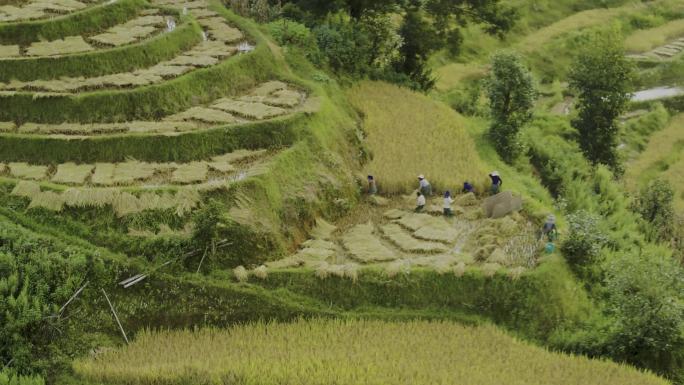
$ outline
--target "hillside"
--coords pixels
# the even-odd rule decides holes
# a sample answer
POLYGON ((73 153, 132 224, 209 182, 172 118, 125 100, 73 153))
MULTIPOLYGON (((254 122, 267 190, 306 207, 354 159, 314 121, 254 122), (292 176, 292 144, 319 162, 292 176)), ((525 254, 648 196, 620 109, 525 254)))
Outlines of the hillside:
POLYGON ((661 98, 659 86, 680 86, 684 75, 683 6, 678 0, 493 2, 492 8, 452 8, 453 2, 341 2, 180 0, 0 0, 0 384, 340 383, 452 383, 455 375, 473 383, 681 384, 684 380, 684 318, 681 251, 684 236, 675 213, 683 208, 679 139, 683 97, 661 98), (627 101, 614 121, 618 165, 593 163, 577 121, 582 115, 582 95, 573 79, 579 58, 597 53, 586 48, 604 36, 615 37, 622 61, 635 68, 629 86, 658 97, 627 101), (528 109, 498 128, 518 127, 509 156, 493 136, 497 120, 494 57, 502 49, 516 52, 507 76, 530 84, 531 92, 514 100, 528 109), (424 208, 416 210, 419 174, 432 183, 424 208), (647 194, 658 176, 671 181, 672 194, 647 194), (542 236, 540 230, 551 215, 558 230, 557 237, 542 236), (491 191, 489 173, 496 170, 504 180, 498 195, 491 191), (376 177, 378 193, 368 193, 367 175, 376 177), (452 195, 449 215, 444 214, 444 193, 452 195), (462 192, 464 181, 473 184, 473 192, 462 192))

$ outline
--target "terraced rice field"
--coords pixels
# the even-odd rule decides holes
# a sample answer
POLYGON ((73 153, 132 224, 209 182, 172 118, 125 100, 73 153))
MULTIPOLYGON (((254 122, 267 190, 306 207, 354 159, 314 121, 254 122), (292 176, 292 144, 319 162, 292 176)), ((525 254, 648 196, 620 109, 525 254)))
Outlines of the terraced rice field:
MULTIPOLYGON (((80 3, 74 0, 58 0, 50 3, 63 5, 62 18, 41 20, 43 24, 72 22, 67 10, 90 12, 90 5, 102 17, 108 10, 121 12, 100 27, 93 25, 71 25, 63 30, 70 32, 50 39, 9 41, 1 32, 4 24, 0 23, 0 79, 0 96, 9 111, 21 110, 40 119, 14 119, 0 123, 0 146, 16 150, 15 155, 3 151, 0 174, 3 183, 14 183, 10 196, 26 199, 28 210, 43 209, 59 212, 68 209, 109 207, 120 218, 150 210, 172 211, 184 217, 199 205, 204 194, 217 189, 227 189, 235 183, 268 172, 270 160, 278 155, 289 142, 278 135, 269 136, 279 125, 261 133, 258 141, 252 140, 250 124, 295 114, 307 108, 307 92, 300 87, 275 80, 250 83, 238 78, 240 87, 230 88, 234 92, 214 93, 212 98, 168 105, 162 114, 150 103, 154 98, 145 98, 142 105, 129 98, 139 94, 144 86, 166 87, 165 96, 175 98, 174 86, 187 84, 197 70, 213 68, 226 64, 233 57, 249 54, 254 47, 244 50, 248 37, 213 9, 219 2, 156 1, 122 0, 118 2, 80 3), (41 111, 61 111, 64 102, 73 104, 75 111, 83 111, 82 103, 103 108, 102 103, 90 102, 104 95, 115 95, 119 101, 119 115, 81 114, 41 120, 41 111), (131 59, 130 72, 117 71, 129 54, 142 60, 131 59), (166 158, 170 161, 135 158, 142 151, 152 158, 166 158), (25 145, 43 153, 40 157, 23 156, 34 152, 25 145), (142 110, 148 119, 136 118, 135 110, 142 110), (31 71, 14 71, 25 64, 31 71), (206 147, 201 153, 195 150, 198 145, 206 147), (22 144, 9 144, 18 139, 22 144), (209 131, 212 138, 203 137, 209 131)), ((38 9, 40 2, 34 1, 22 6, 27 9, 38 9)), ((29 19, 45 18, 36 11, 29 19)), ((231 83, 224 77, 221 82, 231 83)))
POLYGON ((103 0, 32 0, 19 5, 4 5, 0 6, 0 22, 14 22, 47 18, 70 13, 88 8, 90 6, 105 2, 103 0))
POLYGON ((500 271, 515 277, 536 265, 544 244, 538 240, 535 230, 524 217, 516 213, 500 219, 486 219, 479 200, 468 194, 459 197, 454 208, 455 216, 451 218, 443 218, 439 199, 435 199, 427 208, 426 213, 415 213, 407 209, 408 201, 392 201, 392 208, 365 206, 360 209, 364 214, 359 216, 369 221, 362 223, 344 223, 338 227, 320 220, 311 237, 297 253, 287 258, 265 264, 269 268, 277 269, 299 266, 313 268, 320 277, 335 275, 349 278, 349 271, 365 266, 378 266, 384 269, 389 277, 410 271, 411 267, 423 267, 461 275, 469 267, 476 267, 493 274, 500 271))

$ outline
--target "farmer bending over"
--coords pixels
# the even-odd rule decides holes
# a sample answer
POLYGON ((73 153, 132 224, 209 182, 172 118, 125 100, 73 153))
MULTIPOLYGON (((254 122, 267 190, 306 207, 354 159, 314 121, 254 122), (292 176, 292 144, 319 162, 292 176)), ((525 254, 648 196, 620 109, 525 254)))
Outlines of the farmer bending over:
POLYGON ((415 212, 422 212, 426 204, 426 200, 425 196, 420 192, 422 191, 418 191, 417 194, 417 202, 415 210, 415 212))
POLYGON ((502 180, 500 176, 499 175, 498 171, 494 171, 489 174, 489 176, 491 179, 492 183, 490 191, 491 191, 492 195, 498 194, 500 190, 500 188, 502 184, 502 180))
POLYGON ((466 181, 463 183, 463 187, 462 192, 465 193, 473 193, 475 192, 474 187, 470 182, 466 181))
POLYGON ((424 174, 423 176, 422 174, 418 176, 419 182, 419 189, 423 196, 431 196, 432 194, 432 188, 430 183, 425 179, 424 174))

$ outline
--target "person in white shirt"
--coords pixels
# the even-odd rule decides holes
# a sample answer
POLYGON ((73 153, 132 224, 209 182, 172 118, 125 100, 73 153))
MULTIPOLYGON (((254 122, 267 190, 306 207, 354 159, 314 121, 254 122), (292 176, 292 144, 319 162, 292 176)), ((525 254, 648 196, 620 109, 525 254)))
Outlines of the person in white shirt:
POLYGON ((431 185, 425 178, 422 174, 418 176, 419 184, 419 189, 424 196, 431 196, 432 194, 432 190, 431 185))
POLYGON ((453 215, 452 208, 451 210, 451 205, 454 201, 451 196, 451 195, 450 191, 446 191, 444 195, 443 212, 445 216, 450 217, 453 215))
POLYGON ((426 204, 426 200, 424 195, 419 191, 417 193, 417 201, 416 205, 415 212, 422 212, 426 204))

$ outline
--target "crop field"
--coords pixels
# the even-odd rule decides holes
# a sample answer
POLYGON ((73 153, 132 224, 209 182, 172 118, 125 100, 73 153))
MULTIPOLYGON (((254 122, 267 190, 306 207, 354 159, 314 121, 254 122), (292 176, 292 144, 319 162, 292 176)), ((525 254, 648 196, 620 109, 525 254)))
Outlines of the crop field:
POLYGON ((500 272, 514 279, 527 270, 535 268, 543 256, 542 250, 545 243, 540 241, 536 230, 530 226, 527 219, 520 213, 498 219, 485 219, 481 201, 469 194, 457 197, 454 207, 455 218, 443 218, 439 198, 430 201, 425 213, 415 213, 406 209, 411 206, 412 197, 391 199, 388 207, 380 207, 369 204, 364 205, 357 211, 362 224, 349 219, 336 226, 320 220, 312 232, 312 238, 305 242, 296 253, 286 258, 266 263, 268 269, 279 269, 303 266, 313 269, 320 278, 331 276, 350 277, 344 273, 351 267, 355 269, 373 266, 381 268, 390 279, 400 272, 409 272, 413 266, 441 272, 462 275, 466 268, 482 270, 491 275, 500 272))
POLYGON ((32 20, 50 17, 57 15, 68 13, 87 8, 90 4, 96 4, 102 2, 101 0, 83 0, 79 1, 75 0, 32 0, 19 6, 9 5, 0 5, 0 22, 13 22, 27 20, 32 20))
POLYGON ((386 194, 406 193, 417 187, 417 175, 424 174, 437 190, 459 190, 464 181, 470 181, 482 186, 488 171, 479 159, 472 141, 465 129, 466 121, 447 106, 437 103, 425 96, 390 85, 370 82, 363 82, 350 90, 349 94, 352 104, 364 115, 367 141, 372 159, 365 167, 365 172, 376 177, 380 191, 386 194))
POLYGON ((87 359, 78 360, 73 367, 79 377, 104 384, 141 384, 170 385, 194 383, 199 384, 312 384, 330 383, 341 384, 447 384, 452 383, 483 384, 504 383, 514 385, 594 385, 608 384, 635 385, 664 385, 668 383, 655 376, 613 363, 550 352, 512 338, 492 326, 469 327, 454 323, 417 321, 402 323, 375 321, 300 321, 289 324, 260 324, 234 327, 227 330, 206 329, 195 331, 146 332, 139 334, 131 345, 87 359))
POLYGON ((637 53, 649 51, 661 46, 665 45, 670 42, 678 39, 684 37, 684 19, 678 19, 654 28, 637 31, 626 37, 625 44, 625 49, 631 53, 637 53))

